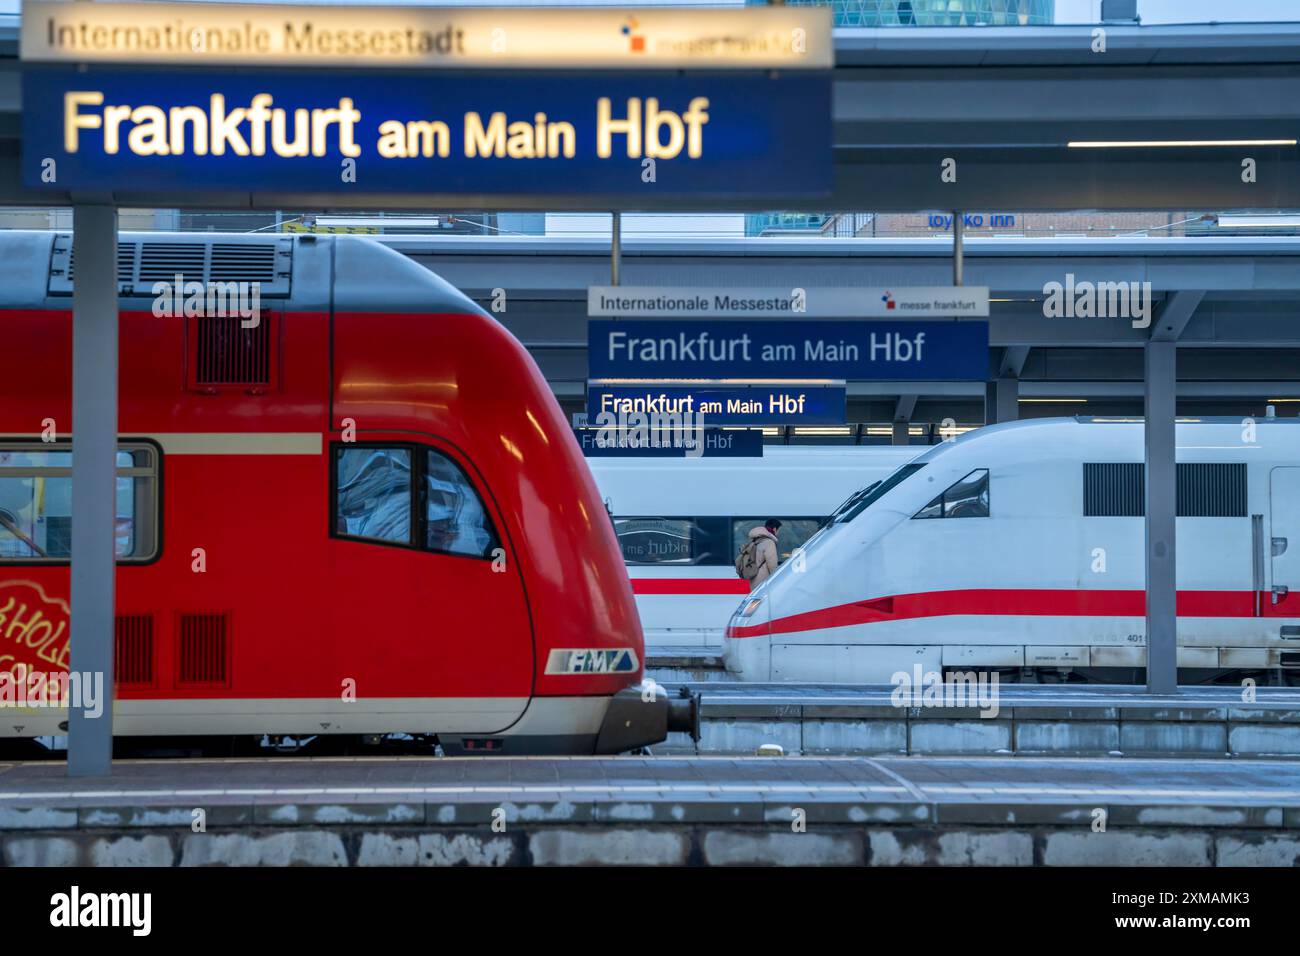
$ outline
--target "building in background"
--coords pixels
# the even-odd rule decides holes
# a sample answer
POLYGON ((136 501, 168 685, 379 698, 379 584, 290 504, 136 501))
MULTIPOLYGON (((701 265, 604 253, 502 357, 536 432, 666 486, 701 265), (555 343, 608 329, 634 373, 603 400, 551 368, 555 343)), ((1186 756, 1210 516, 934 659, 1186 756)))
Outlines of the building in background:
MULTIPOLYGON (((1046 25, 1054 23, 1055 0, 786 0, 786 6, 832 6, 836 27, 860 27, 927 26, 950 27, 973 26, 1025 26, 1046 25)), ((747 5, 764 5, 767 0, 746 0, 747 5)))

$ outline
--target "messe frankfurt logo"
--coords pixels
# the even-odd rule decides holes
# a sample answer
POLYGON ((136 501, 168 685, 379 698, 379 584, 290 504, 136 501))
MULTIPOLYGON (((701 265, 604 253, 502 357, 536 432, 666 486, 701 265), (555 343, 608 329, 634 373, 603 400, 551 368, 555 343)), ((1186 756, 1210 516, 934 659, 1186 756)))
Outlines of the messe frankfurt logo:
POLYGON ((634 16, 628 19, 621 29, 622 34, 629 37, 629 47, 631 52, 645 52, 645 37, 634 32, 638 29, 639 24, 634 16))
POLYGON ((886 291, 882 298, 882 302, 884 302, 886 310, 895 310, 896 304, 891 292, 886 291))

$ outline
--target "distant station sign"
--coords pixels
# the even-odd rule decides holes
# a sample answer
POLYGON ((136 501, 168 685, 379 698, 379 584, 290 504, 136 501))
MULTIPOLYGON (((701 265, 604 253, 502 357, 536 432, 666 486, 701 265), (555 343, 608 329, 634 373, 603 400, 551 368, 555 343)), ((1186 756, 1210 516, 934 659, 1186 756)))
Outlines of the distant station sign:
POLYGON ((844 386, 806 385, 731 387, 664 385, 648 383, 640 386, 590 387, 588 391, 588 421, 598 421, 601 414, 623 416, 633 414, 696 417, 710 425, 727 426, 802 425, 843 424, 846 419, 846 390, 844 386))
POLYGON ((785 289, 765 288, 591 286, 588 290, 588 315, 592 317, 739 317, 880 318, 983 317, 989 316, 989 288, 974 286, 902 287, 822 287, 785 289))
POLYGON ((686 430, 678 436, 657 435, 637 429, 624 429, 584 427, 575 429, 575 434, 584 455, 588 457, 653 457, 666 458, 763 457, 762 431, 752 429, 728 429, 713 427, 686 430))
POLYGON ((680 69, 830 69, 833 65, 832 22, 830 8, 801 6, 750 7, 737 9, 592 9, 463 8, 430 6, 269 5, 241 3, 76 3, 28 0, 23 7, 20 54, 23 60, 80 63, 113 62, 141 64, 337 67, 680 69))
POLYGON ((822 71, 589 73, 462 73, 426 78, 370 72, 238 71, 33 67, 24 82, 23 168, 26 185, 64 190, 148 189, 155 191, 231 190, 339 194, 348 192, 541 195, 583 191, 618 198, 692 198, 828 194, 831 187, 830 75, 822 71))
POLYGON ((984 380, 988 372, 988 323, 981 321, 844 321, 630 320, 589 320, 589 377, 604 386, 649 380, 733 380, 753 382, 828 380, 984 380))

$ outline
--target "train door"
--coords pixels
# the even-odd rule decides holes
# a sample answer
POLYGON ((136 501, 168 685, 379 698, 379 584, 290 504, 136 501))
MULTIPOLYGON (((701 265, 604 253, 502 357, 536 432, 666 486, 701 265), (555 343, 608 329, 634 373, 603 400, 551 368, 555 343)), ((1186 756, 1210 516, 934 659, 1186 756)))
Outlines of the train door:
POLYGON ((532 626, 517 558, 482 477, 455 449, 429 439, 413 440, 409 434, 332 444, 333 549, 333 596, 331 617, 340 656, 355 668, 358 704, 370 695, 383 698, 383 710, 408 721, 403 729, 416 732, 492 734, 506 729, 522 715, 531 698, 534 667, 532 626))
POLYGON ((1264 613, 1276 616, 1300 616, 1300 597, 1295 593, 1300 587, 1300 467, 1280 467, 1272 470, 1270 477, 1270 541, 1265 543, 1271 562, 1271 596, 1265 596, 1266 605, 1264 613))

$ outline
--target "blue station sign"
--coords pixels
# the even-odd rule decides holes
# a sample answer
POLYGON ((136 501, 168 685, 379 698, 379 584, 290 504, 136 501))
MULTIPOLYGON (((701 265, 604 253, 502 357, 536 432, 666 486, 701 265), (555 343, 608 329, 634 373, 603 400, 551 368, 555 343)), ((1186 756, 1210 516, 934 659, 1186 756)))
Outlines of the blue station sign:
POLYGON ((685 419, 720 426, 751 426, 805 424, 811 425, 842 424, 846 421, 846 389, 842 386, 803 385, 736 387, 699 387, 647 384, 642 386, 588 387, 588 420, 595 422, 603 415, 623 416, 638 415, 681 416, 685 419))
POLYGON ((586 193, 657 201, 667 197, 826 196, 831 188, 830 71, 785 71, 501 72, 347 72, 38 66, 26 67, 23 85, 23 178, 27 186, 82 190, 148 189, 159 193, 230 190, 333 194, 363 192, 495 195, 586 193))
POLYGON ((862 321, 594 320, 589 320, 589 378, 608 385, 634 380, 698 379, 781 380, 906 380, 949 381, 984 380, 988 372, 988 323, 983 321, 862 321))

